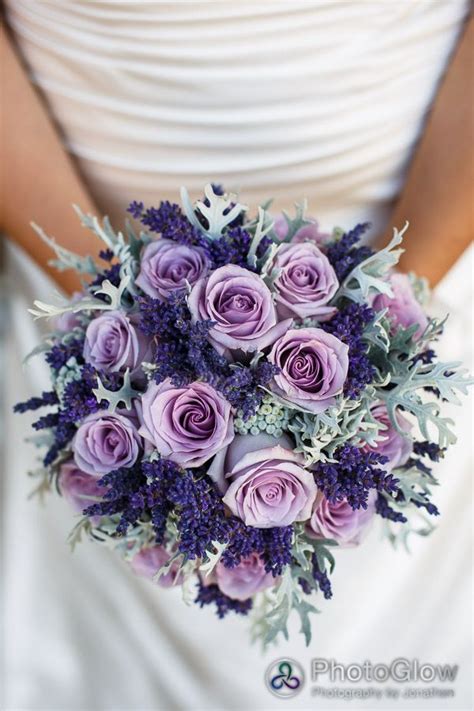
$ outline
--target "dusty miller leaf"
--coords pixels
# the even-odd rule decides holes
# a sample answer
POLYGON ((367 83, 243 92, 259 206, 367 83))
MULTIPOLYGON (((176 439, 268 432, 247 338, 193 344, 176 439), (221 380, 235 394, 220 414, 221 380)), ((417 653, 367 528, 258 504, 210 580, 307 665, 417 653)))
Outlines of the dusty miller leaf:
POLYGON ((390 285, 385 277, 398 262, 403 249, 396 249, 402 242, 404 233, 408 227, 407 222, 401 232, 394 228, 394 234, 388 245, 383 249, 376 252, 354 268, 344 281, 336 295, 335 300, 345 297, 358 303, 367 303, 371 295, 379 293, 392 297, 393 293, 390 285))
POLYGON ((122 263, 130 259, 130 247, 122 232, 115 232, 111 225, 110 221, 108 217, 104 217, 101 224, 97 217, 89 214, 84 214, 76 204, 74 208, 84 226, 95 234, 105 245, 107 249, 111 250, 115 257, 122 263))
POLYGON ((215 194, 212 186, 210 183, 205 186, 205 195, 210 205, 206 205, 203 201, 199 200, 193 206, 186 188, 181 187, 181 197, 184 211, 189 221, 202 233, 212 240, 220 238, 224 230, 242 211, 247 209, 247 207, 235 201, 236 196, 232 195, 226 195, 222 196, 215 194), (207 229, 200 223, 195 213, 196 208, 207 221, 208 225, 207 229), (232 202, 236 203, 232 208, 232 202))
POLYGON ((254 614, 253 632, 254 639, 260 638, 265 647, 274 642, 281 633, 287 639, 289 638, 288 629, 288 621, 290 613, 294 610, 298 613, 301 621, 301 630, 305 636, 306 644, 309 645, 311 638, 311 627, 309 617, 309 613, 318 613, 317 609, 303 598, 304 594, 297 580, 293 575, 290 567, 288 566, 281 577, 279 586, 271 592, 267 592, 263 598, 260 610, 257 608, 254 614))
POLYGON ((214 553, 206 549, 206 560, 199 566, 199 570, 207 577, 212 573, 216 566, 219 562, 224 552, 228 546, 228 543, 221 543, 217 541, 213 541, 212 545, 216 552, 214 553))
POLYGON ((109 303, 91 296, 87 296, 78 301, 70 303, 64 302, 65 306, 57 306, 45 303, 38 300, 34 301, 34 305, 37 309, 27 309, 36 319, 41 318, 52 318, 64 313, 76 313, 81 311, 98 310, 116 310, 120 308, 122 295, 127 288, 131 278, 128 276, 122 279, 118 287, 114 286, 109 280, 104 280, 101 286, 96 292, 96 294, 104 294, 110 299, 109 303))
POLYGON ((397 412, 404 409, 416 418, 420 431, 425 439, 430 440, 435 432, 437 433, 437 443, 442 449, 456 441, 456 437, 451 428, 454 423, 450 418, 440 417, 441 405, 437 402, 427 402, 422 399, 421 394, 427 387, 437 389, 443 399, 454 404, 460 404, 457 391, 467 395, 467 386, 473 383, 473 378, 467 377, 465 368, 456 370, 460 364, 456 362, 450 363, 434 363, 425 365, 418 361, 414 364, 404 361, 398 361, 398 367, 392 376, 391 381, 395 386, 392 390, 379 389, 378 393, 379 397, 384 400, 393 426, 404 436, 406 436, 397 420, 397 412))
POLYGON ((282 241, 274 232, 273 236, 275 242, 282 243, 286 243, 291 242, 296 233, 304 226, 312 224, 312 221, 305 218, 305 213, 307 209, 307 201, 306 199, 301 203, 295 203, 295 217, 293 218, 285 211, 282 212, 288 227, 288 233, 282 241))
POLYGON ((257 265, 257 258, 256 254, 259 246, 263 238, 269 233, 273 226, 273 222, 262 208, 258 207, 258 219, 248 253, 247 260, 250 266, 255 268, 257 265))
POLYGON ((124 379, 123 384, 119 390, 115 391, 111 391, 106 388, 101 381, 99 376, 97 376, 98 387, 92 389, 97 401, 100 404, 104 399, 108 404, 108 410, 113 413, 119 406, 122 403, 126 409, 130 410, 132 406, 132 400, 135 398, 140 396, 140 392, 133 388, 130 381, 130 370, 127 368, 124 374, 124 379))
POLYGON ((72 552, 74 552, 76 545, 82 541, 83 534, 90 535, 92 528, 91 521, 86 517, 82 517, 78 522, 71 531, 67 539, 70 546, 72 552))
POLYGON ((31 226, 41 239, 55 252, 57 259, 47 262, 60 271, 71 269, 82 274, 96 275, 98 271, 93 259, 89 256, 83 257, 70 251, 56 243, 55 239, 47 235, 42 228, 32 221, 31 226))

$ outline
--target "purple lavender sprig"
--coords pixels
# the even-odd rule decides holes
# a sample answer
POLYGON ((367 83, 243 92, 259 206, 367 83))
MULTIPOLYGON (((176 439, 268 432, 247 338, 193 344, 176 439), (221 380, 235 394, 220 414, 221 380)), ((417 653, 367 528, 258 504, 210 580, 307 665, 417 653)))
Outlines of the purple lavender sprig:
POLYGON ((344 306, 327 322, 322 324, 322 328, 335 336, 349 347, 349 365, 347 378, 344 385, 344 394, 351 399, 356 399, 367 385, 373 381, 376 375, 376 371, 368 356, 368 345, 363 339, 365 327, 375 319, 375 312, 371 308, 364 304, 349 303, 344 306))
POLYGON ((383 494, 379 493, 376 500, 375 506, 375 510, 377 514, 384 518, 393 522, 406 523, 407 519, 401 512, 397 511, 391 507, 389 502, 383 494))
POLYGON ((253 603, 251 598, 241 601, 230 598, 220 591, 219 587, 215 584, 205 585, 200 580, 198 583, 198 593, 195 601, 201 608, 206 605, 215 604, 217 616, 222 619, 231 611, 241 615, 247 615, 252 608, 253 603))
MULTIPOLYGON (((213 270, 228 264, 235 264, 252 271, 256 270, 248 264, 248 255, 252 240, 252 235, 242 226, 243 214, 238 215, 228 226, 223 235, 217 239, 210 240, 198 229, 191 223, 178 205, 167 201, 162 201, 158 208, 152 207, 145 209, 143 203, 134 201, 127 210, 151 232, 159 234, 162 238, 174 241, 180 244, 196 246, 203 250, 207 257, 213 270)), ((270 237, 265 237, 259 245, 257 252, 257 259, 263 256, 271 242, 270 237)), ((198 210, 194 214, 205 230, 208 226, 206 220, 198 210)), ((213 186, 215 194, 222 194, 220 186, 213 186)), ((203 202, 208 203, 207 197, 203 202)), ((233 209, 231 204, 228 209, 233 209)))
POLYGON ((389 459, 374 452, 365 452, 354 446, 346 444, 336 450, 334 454, 335 462, 320 463, 315 474, 315 482, 324 495, 331 503, 346 500, 353 509, 367 508, 368 498, 371 489, 381 492, 385 491, 389 493, 397 491, 398 480, 381 468, 389 459))
POLYGON ((261 529, 245 525, 241 520, 232 516, 229 520, 230 531, 229 538, 229 544, 222 556, 222 562, 225 567, 233 568, 254 552, 258 553, 264 561, 266 571, 276 577, 282 574, 284 568, 292 562, 292 552, 293 526, 265 529, 261 529))
POLYGON ((232 366, 224 356, 220 355, 208 340, 209 332, 213 325, 212 321, 199 321, 193 324, 184 294, 173 295, 166 303, 146 296, 139 300, 140 328, 145 334, 156 339, 153 378, 158 384, 169 377, 175 386, 179 387, 198 379, 207 382, 220 391, 236 410, 242 410, 244 420, 253 415, 261 404, 264 393, 263 388, 267 386, 279 369, 263 358, 255 367, 239 365, 232 366))
POLYGON ((365 245, 357 246, 360 240, 370 227, 370 223, 360 223, 352 230, 346 233, 339 239, 329 244, 326 252, 327 256, 335 271, 339 282, 343 282, 350 272, 363 261, 374 254, 374 250, 365 245))

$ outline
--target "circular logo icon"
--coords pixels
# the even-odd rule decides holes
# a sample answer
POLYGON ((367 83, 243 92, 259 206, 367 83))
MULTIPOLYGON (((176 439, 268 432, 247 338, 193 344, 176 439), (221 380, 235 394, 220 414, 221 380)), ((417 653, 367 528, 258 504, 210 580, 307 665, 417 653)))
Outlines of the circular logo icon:
POLYGON ((265 680, 267 687, 271 693, 281 698, 287 698, 295 696, 302 688, 304 684, 304 672, 302 667, 297 661, 287 658, 282 658, 271 663, 267 669, 265 676, 265 680))

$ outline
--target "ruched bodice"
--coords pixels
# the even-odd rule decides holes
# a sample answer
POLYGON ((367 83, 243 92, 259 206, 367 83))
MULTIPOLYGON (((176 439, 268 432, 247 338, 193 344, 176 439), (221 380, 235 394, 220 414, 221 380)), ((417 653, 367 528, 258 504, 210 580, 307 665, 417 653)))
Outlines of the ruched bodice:
POLYGON ((285 207, 305 195, 313 211, 327 227, 335 221, 345 227, 357 219, 373 219, 376 230, 386 217, 386 209, 399 191, 405 168, 467 10, 467 0, 369 0, 362 2, 331 0, 273 2, 110 2, 47 0, 6 0, 8 17, 35 81, 44 92, 70 151, 77 157, 83 174, 101 207, 116 217, 132 197, 155 202, 160 196, 175 197, 182 183, 197 194, 207 180, 221 181, 228 189, 241 189, 243 198, 253 203, 275 195, 277 205, 285 207))

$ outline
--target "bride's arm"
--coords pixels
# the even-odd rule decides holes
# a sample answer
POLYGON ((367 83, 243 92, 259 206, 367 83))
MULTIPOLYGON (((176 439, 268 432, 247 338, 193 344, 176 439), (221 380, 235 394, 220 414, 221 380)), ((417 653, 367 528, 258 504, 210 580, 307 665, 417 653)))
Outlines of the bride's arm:
MULTIPOLYGON (((440 280, 466 248, 472 239, 474 230, 473 210, 474 186, 474 75, 474 20, 470 18, 437 96, 436 100, 408 173, 407 179, 399 201, 389 223, 400 228, 409 219, 410 225, 404 244, 406 251, 400 263, 400 268, 405 271, 414 271, 427 277, 433 286, 440 280)), ((380 246, 387 243, 390 236, 388 232, 380 241, 380 246)))
POLYGON ((2 117, 0 159, 1 171, 0 230, 24 248, 38 264, 50 272, 64 290, 70 292, 79 287, 80 281, 77 275, 71 271, 59 272, 47 266, 48 261, 54 256, 49 248, 34 233, 30 225, 32 219, 62 245, 76 252, 97 254, 98 244, 91 233, 82 227, 71 205, 78 204, 83 211, 96 213, 97 211, 60 139, 48 113, 31 84, 4 29, 0 27, 2 77, 1 81, 2 117))

